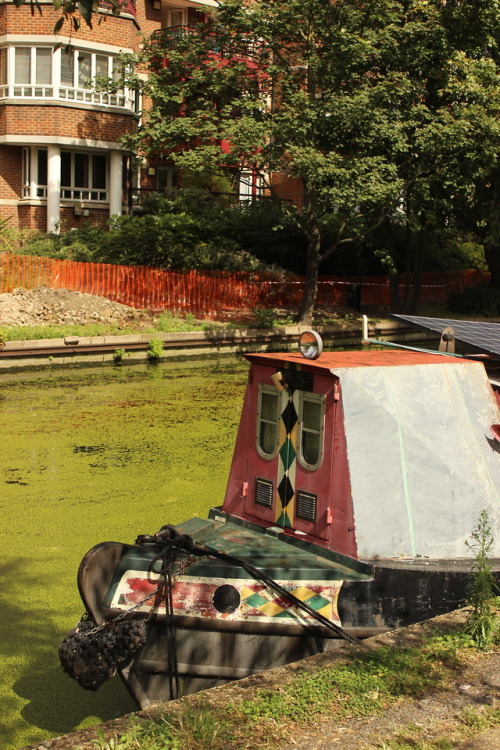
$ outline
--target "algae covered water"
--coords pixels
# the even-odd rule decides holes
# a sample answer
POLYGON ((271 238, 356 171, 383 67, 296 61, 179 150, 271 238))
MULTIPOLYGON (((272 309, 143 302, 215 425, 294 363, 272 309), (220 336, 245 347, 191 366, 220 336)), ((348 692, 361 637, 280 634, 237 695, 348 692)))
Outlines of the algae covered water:
POLYGON ((136 708, 117 676, 94 693, 86 692, 61 671, 57 654, 58 644, 83 613, 75 581, 79 562, 88 549, 101 541, 133 542, 138 534, 155 532, 163 523, 177 523, 194 515, 205 517, 210 507, 222 503, 248 370, 244 362, 91 369, 0 380, 1 467, 1 532, 0 705, 1 709, 0 748, 12 750, 119 716, 136 708))

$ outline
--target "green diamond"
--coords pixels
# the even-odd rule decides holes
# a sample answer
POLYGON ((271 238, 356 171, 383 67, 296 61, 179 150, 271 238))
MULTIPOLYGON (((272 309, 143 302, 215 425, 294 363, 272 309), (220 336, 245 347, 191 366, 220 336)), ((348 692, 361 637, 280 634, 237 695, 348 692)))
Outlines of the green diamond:
POLYGON ((280 457, 285 471, 287 471, 293 463, 296 457, 296 453, 290 440, 287 438, 283 444, 280 450, 280 457))
POLYGON ((321 609, 331 603, 329 600, 320 595, 316 595, 306 600, 306 603, 315 610, 317 611, 321 609))
POLYGON ((260 606, 268 602, 269 600, 257 593, 255 593, 249 597, 244 599, 244 603, 252 607, 258 608, 260 606))

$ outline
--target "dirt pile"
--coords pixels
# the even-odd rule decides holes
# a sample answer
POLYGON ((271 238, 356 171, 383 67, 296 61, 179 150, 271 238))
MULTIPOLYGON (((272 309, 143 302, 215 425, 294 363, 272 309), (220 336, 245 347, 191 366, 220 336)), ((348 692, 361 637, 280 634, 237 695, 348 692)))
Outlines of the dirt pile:
POLYGON ((127 323, 142 318, 142 313, 127 306, 104 298, 69 290, 40 287, 32 290, 19 288, 10 293, 0 294, 0 325, 8 325, 31 326, 64 324, 63 325, 94 323, 127 323))

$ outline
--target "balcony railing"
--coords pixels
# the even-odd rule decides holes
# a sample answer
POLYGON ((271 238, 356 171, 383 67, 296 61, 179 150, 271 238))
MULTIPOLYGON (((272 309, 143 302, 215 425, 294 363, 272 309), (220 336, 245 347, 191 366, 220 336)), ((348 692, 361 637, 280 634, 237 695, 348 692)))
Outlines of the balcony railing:
MULTIPOLYGON (((224 40, 218 39, 216 33, 207 33, 209 51, 226 58, 239 58, 256 60, 262 57, 266 49, 265 45, 260 41, 249 38, 228 43, 224 40)), ((197 28, 184 25, 160 29, 152 33, 151 38, 153 45, 157 45, 163 49, 175 49, 180 39, 190 36, 194 36, 200 33, 197 28)))
POLYGON ((79 89, 71 87, 55 87, 50 85, 44 86, 26 84, 24 85, 6 85, 0 86, 0 99, 20 98, 25 99, 56 99, 68 101, 95 104, 108 107, 117 107, 135 111, 136 107, 135 97, 131 92, 111 93, 95 91, 91 89, 79 89))
MULTIPOLYGON (((136 8, 136 0, 120 0, 119 4, 120 6, 120 13, 130 14, 135 18, 137 13, 136 8)), ((110 3, 105 0, 99 0, 99 8, 106 10, 112 10, 113 7, 111 3, 110 3)))

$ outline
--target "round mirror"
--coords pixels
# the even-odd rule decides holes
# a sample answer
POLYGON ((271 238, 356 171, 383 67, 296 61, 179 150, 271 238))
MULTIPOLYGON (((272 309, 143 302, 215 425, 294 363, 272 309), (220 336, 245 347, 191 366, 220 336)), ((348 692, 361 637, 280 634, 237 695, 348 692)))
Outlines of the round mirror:
POLYGON ((299 348, 302 355, 308 359, 315 359, 319 357, 323 350, 323 343, 319 334, 312 330, 306 330, 299 336, 299 348))

